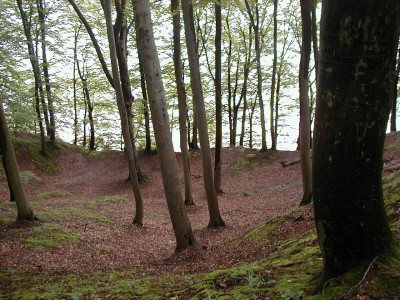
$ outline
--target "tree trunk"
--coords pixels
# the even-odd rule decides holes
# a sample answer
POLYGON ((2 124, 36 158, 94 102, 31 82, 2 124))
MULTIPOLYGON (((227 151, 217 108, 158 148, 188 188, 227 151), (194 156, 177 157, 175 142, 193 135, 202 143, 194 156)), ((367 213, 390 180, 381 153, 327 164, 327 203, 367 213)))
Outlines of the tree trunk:
POLYGON ((213 179, 210 148, 208 132, 207 119, 204 103, 203 93, 199 68, 198 59, 193 31, 191 30, 189 14, 190 10, 189 4, 190 0, 182 0, 182 9, 184 22, 186 42, 189 60, 191 82, 193 98, 199 131, 199 137, 200 141, 204 184, 205 188, 210 219, 209 227, 224 226, 224 222, 222 219, 219 211, 218 202, 213 179))
POLYGON ((274 26, 273 35, 273 64, 272 77, 271 86, 270 109, 270 124, 271 144, 271 148, 272 150, 276 150, 277 144, 276 146, 277 138, 276 133, 274 127, 274 123, 276 116, 274 116, 275 100, 276 83, 277 63, 277 16, 278 4, 278 0, 274 0, 273 2, 274 6, 273 19, 273 28, 274 26))
POLYGON ((176 250, 180 250, 189 246, 197 245, 185 207, 181 192, 178 168, 177 162, 170 133, 170 126, 160 65, 154 38, 151 16, 150 5, 148 0, 132 0, 135 17, 135 24, 138 43, 138 50, 143 60, 143 67, 145 74, 147 86, 154 131, 160 161, 163 183, 168 207, 176 239, 176 250))
POLYGON ((55 149, 57 147, 56 142, 56 137, 55 135, 56 131, 54 109, 53 97, 52 95, 49 75, 48 66, 47 55, 46 28, 44 11, 43 0, 38 0, 36 1, 39 19, 40 31, 42 50, 43 74, 44 74, 45 86, 47 101, 47 106, 49 114, 50 119, 50 123, 48 129, 49 136, 50 140, 50 145, 49 143, 51 149, 55 149))
POLYGON ((257 68, 257 90, 258 102, 260 111, 261 133, 261 152, 267 151, 266 137, 265 118, 263 97, 262 88, 262 84, 263 80, 261 70, 261 57, 260 38, 259 19, 258 0, 256 2, 256 8, 255 17, 250 7, 248 0, 245 0, 246 9, 248 14, 254 31, 255 41, 255 45, 257 68))
POLYGON ((181 44, 180 35, 181 29, 179 0, 171 0, 171 9, 173 16, 173 24, 174 62, 174 68, 178 99, 180 135, 180 144, 184 177, 185 198, 184 201, 185 205, 194 205, 193 194, 192 189, 190 167, 190 162, 188 148, 186 117, 187 110, 186 103, 186 93, 183 78, 181 52, 181 44))
POLYGON ((140 56, 139 57, 139 66, 140 72, 141 88, 143 99, 143 111, 145 123, 145 153, 147 154, 151 154, 152 150, 151 142, 150 123, 150 118, 148 104, 148 100, 146 88, 145 76, 140 56))
POLYGON ((222 28, 222 24, 221 1, 217 0, 215 4, 216 33, 215 36, 215 90, 216 112, 216 137, 215 144, 214 179, 215 189, 217 193, 222 193, 221 184, 221 163, 222 141, 222 102, 221 79, 221 50, 222 28))
POLYGON ((396 75, 394 84, 394 88, 393 97, 391 111, 390 127, 390 131, 393 132, 397 131, 396 119, 397 117, 397 105, 398 91, 398 87, 400 71, 400 49, 399 47, 398 52, 397 62, 396 75))
POLYGON ((8 129, 4 111, 1 98, 0 100, 0 154, 2 158, 3 163, 9 185, 10 190, 15 199, 18 213, 17 220, 29 220, 31 221, 37 219, 31 209, 27 198, 25 192, 20 176, 12 142, 8 129))
POLYGON ((301 0, 302 36, 301 56, 299 72, 300 109, 300 152, 303 188, 303 197, 300 205, 310 204, 312 200, 312 176, 310 152, 310 127, 311 129, 310 121, 309 98, 308 92, 309 74, 309 66, 311 51, 311 0, 301 0))
POLYGON ((42 115, 40 110, 41 92, 43 95, 42 82, 40 72, 39 64, 37 54, 35 53, 35 49, 32 36, 32 26, 28 19, 28 18, 22 4, 22 0, 17 0, 17 3, 22 21, 27 45, 30 62, 31 64, 35 82, 35 105, 36 115, 38 120, 40 133, 41 151, 41 155, 46 155, 47 150, 45 134, 42 115))
POLYGON ((113 85, 115 88, 117 103, 120 115, 122 132, 126 151, 128 158, 129 172, 131 175, 131 180, 130 180, 135 198, 136 210, 135 216, 133 220, 133 223, 141 226, 143 221, 143 203, 140 191, 134 157, 133 147, 129 127, 128 117, 123 97, 121 83, 119 77, 118 61, 117 56, 112 21, 110 0, 102 0, 102 4, 105 16, 107 27, 107 32, 109 44, 113 78, 114 78, 113 85))
POLYGON ((313 189, 315 220, 324 264, 324 268, 319 289, 323 288, 325 282, 331 278, 336 277, 356 263, 370 260, 391 247, 392 239, 383 202, 382 181, 382 159, 386 128, 390 110, 390 103, 395 74, 396 42, 399 27, 400 4, 399 0, 375 1, 339 1, 327 0, 322 3, 321 36, 313 152, 313 189))

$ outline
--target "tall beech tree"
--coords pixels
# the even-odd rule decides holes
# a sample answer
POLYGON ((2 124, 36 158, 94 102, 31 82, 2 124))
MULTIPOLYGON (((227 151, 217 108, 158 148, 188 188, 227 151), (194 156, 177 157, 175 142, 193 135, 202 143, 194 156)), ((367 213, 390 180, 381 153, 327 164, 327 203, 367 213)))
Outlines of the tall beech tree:
POLYGON ((17 220, 29 220, 31 221, 37 219, 34 214, 30 206, 21 180, 13 146, 10 134, 8 128, 6 119, 3 107, 2 101, 0 98, 0 156, 1 156, 8 182, 10 191, 12 194, 11 198, 14 198, 17 208, 18 213, 17 220))
POLYGON ((185 200, 184 200, 186 205, 194 205, 193 194, 192 189, 190 167, 190 157, 189 157, 186 119, 187 111, 187 104, 185 85, 183 79, 181 44, 180 34, 181 30, 181 17, 179 4, 179 0, 171 0, 171 9, 173 17, 173 37, 174 53, 173 57, 174 63, 174 69, 178 100, 179 117, 180 139, 180 144, 184 177, 185 200))
POLYGON ((221 1, 217 0, 214 5, 215 7, 215 22, 216 26, 215 41, 215 74, 214 78, 215 88, 215 99, 216 111, 215 115, 216 123, 216 136, 215 140, 214 179, 215 188, 217 193, 222 193, 221 184, 222 177, 221 170, 221 163, 222 141, 222 95, 221 70, 222 66, 221 62, 222 50, 222 12, 221 1))
POLYGON ((310 127, 311 129, 310 121, 309 98, 308 90, 309 88, 309 67, 311 51, 311 43, 312 39, 311 34, 311 9, 312 11, 311 2, 313 0, 301 0, 300 4, 301 6, 302 30, 302 36, 301 55, 299 73, 299 83, 300 105, 300 152, 303 188, 303 197, 301 203, 302 205, 311 203, 312 199, 312 176, 310 150, 310 127))
POLYGON ((253 28, 254 34, 255 47, 257 68, 257 94, 259 107, 260 111, 261 133, 261 152, 267 151, 266 134, 266 128, 264 106, 262 86, 263 78, 262 79, 261 60, 261 47, 260 43, 262 34, 260 26, 260 16, 258 0, 255 1, 254 8, 254 13, 251 7, 248 0, 245 0, 246 10, 253 28))
POLYGON ((136 209, 134 218, 132 223, 141 226, 143 221, 143 203, 140 191, 136 167, 134 157, 134 152, 132 143, 128 118, 128 113, 125 105, 119 73, 118 62, 112 19, 112 14, 110 0, 102 0, 101 3, 102 4, 106 21, 108 40, 109 42, 112 70, 113 85, 115 89, 117 104, 121 121, 121 127, 125 146, 125 150, 128 158, 128 163, 130 176, 130 180, 135 199, 136 209))
POLYGON ((392 237, 383 203, 382 181, 383 151, 386 129, 390 110, 396 63, 396 47, 400 22, 400 2, 396 0, 388 0, 383 2, 379 0, 356 0, 346 1, 324 0, 322 6, 321 31, 316 115, 315 122, 313 156, 313 195, 316 226, 324 264, 321 280, 320 290, 326 281, 341 274, 354 264, 363 261, 369 261, 392 246, 392 237))
POLYGON ((170 125, 159 59, 155 43, 151 15, 150 5, 148 0, 132 0, 133 7, 135 18, 135 26, 138 42, 138 50, 141 55, 146 80, 151 113, 154 131, 159 157, 164 188, 169 212, 176 239, 176 250, 180 250, 189 246, 195 246, 197 245, 182 197, 179 177, 178 166, 170 132, 170 125))
POLYGON ((276 151, 277 143, 277 135, 274 126, 276 116, 275 115, 275 96, 276 88, 277 66, 278 55, 277 52, 277 43, 278 35, 277 31, 278 27, 277 15, 278 7, 278 0, 273 0, 274 9, 273 12, 273 64, 271 85, 270 94, 271 92, 270 99, 270 123, 271 145, 271 149, 276 151))
POLYGON ((183 16, 187 49, 189 60, 191 83, 195 111, 197 118, 197 122, 199 129, 200 148, 201 154, 203 174, 204 185, 206 193, 208 207, 210 218, 209 227, 225 226, 225 225, 220 214, 213 176, 211 161, 211 155, 208 132, 207 119, 205 108, 199 65, 195 41, 190 20, 190 9, 189 4, 190 0, 183 0, 181 1, 183 16))

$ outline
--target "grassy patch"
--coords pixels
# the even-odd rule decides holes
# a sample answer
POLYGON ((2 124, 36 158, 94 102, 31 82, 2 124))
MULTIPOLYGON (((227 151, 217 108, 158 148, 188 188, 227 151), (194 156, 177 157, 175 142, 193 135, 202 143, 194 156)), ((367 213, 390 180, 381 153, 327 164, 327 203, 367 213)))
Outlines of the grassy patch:
POLYGON ((83 204, 89 208, 91 209, 95 209, 99 207, 100 205, 110 203, 115 203, 127 200, 128 198, 129 197, 125 194, 121 194, 123 195, 108 195, 93 199, 85 200, 79 200, 78 203, 83 204))
POLYGON ((32 228, 32 234, 24 240, 29 246, 34 248, 53 247, 60 247, 64 243, 80 244, 81 238, 79 234, 70 230, 64 228, 56 224, 50 223, 45 223, 41 225, 32 228))
MULTIPOLYGON (((43 156, 41 153, 41 145, 39 140, 35 141, 31 141, 22 139, 21 138, 13 137, 12 139, 15 150, 26 150, 31 157, 32 157, 35 164, 41 171, 48 173, 56 173, 58 169, 56 165, 53 160, 56 155, 60 150, 54 151, 47 151, 47 156, 43 156)), ((17 157, 19 151, 16 151, 17 157)))
POLYGON ((53 191, 49 191, 40 193, 36 195, 36 198, 41 199, 41 198, 56 197, 64 197, 72 194, 69 191, 65 190, 55 190, 53 191))
POLYGON ((251 153, 237 159, 237 160, 230 168, 231 171, 240 171, 250 167, 250 168, 255 169, 258 167, 257 154, 251 153))
POLYGON ((93 157, 103 157, 109 153, 110 151, 111 150, 105 149, 106 150, 96 151, 97 150, 92 151, 88 149, 82 148, 81 150, 81 154, 83 155, 87 155, 93 157))
POLYGON ((38 214, 39 219, 51 220, 70 219, 82 219, 88 221, 86 222, 91 222, 96 221, 108 226, 114 226, 114 221, 108 217, 98 212, 88 211, 90 210, 71 207, 66 208, 61 208, 49 209, 38 214))

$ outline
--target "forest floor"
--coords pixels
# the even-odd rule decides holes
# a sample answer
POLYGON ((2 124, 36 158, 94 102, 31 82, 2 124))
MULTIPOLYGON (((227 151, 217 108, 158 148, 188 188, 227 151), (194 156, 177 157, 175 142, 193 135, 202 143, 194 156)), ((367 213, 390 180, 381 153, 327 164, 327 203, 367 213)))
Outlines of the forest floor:
MULTIPOLYGON (((47 160, 35 155, 35 142, 31 136, 19 134, 15 140, 20 170, 34 211, 39 220, 32 223, 18 224, 14 222, 16 216, 15 205, 10 203, 4 172, 0 168, 0 282, 0 299, 49 298, 90 299, 94 298, 171 299, 201 299, 225 296, 229 299, 246 299, 253 295, 255 299, 301 299, 312 289, 312 285, 300 288, 286 285, 292 282, 289 278, 283 288, 266 283, 279 274, 281 266, 292 267, 293 258, 266 271, 266 265, 253 265, 252 270, 244 270, 247 279, 238 275, 215 275, 210 288, 199 287, 200 291, 196 297, 195 275, 236 268, 263 260, 295 242, 301 250, 291 250, 294 256, 304 248, 313 249, 308 268, 317 269, 321 262, 314 227, 312 206, 298 208, 302 195, 301 172, 299 163, 284 167, 281 162, 294 162, 300 157, 297 151, 269 151, 264 153, 244 148, 224 148, 222 158, 222 188, 224 192, 218 196, 220 211, 227 226, 219 228, 208 228, 208 211, 204 191, 200 151, 191 151, 191 171, 195 206, 188 207, 188 212, 196 240, 206 247, 190 249, 174 255, 175 240, 166 204, 157 155, 140 155, 140 165, 148 183, 141 184, 145 215, 143 227, 133 226, 131 222, 134 215, 134 201, 130 184, 127 180, 128 172, 124 153, 117 151, 87 152, 78 147, 62 143, 60 151, 47 160), (104 289, 99 292, 85 289, 78 293, 65 276, 75 276, 86 279, 97 274, 110 279, 101 285, 111 285, 112 272, 134 272, 123 277, 158 278, 169 275, 168 286, 161 288, 160 297, 156 296, 154 281, 147 290, 132 292, 132 282, 127 282, 130 297, 120 290, 112 292, 104 289), (234 286, 249 286, 248 278, 254 278, 265 283, 257 283, 261 290, 254 289, 250 292, 239 291, 233 296, 234 286), (33 279, 27 279, 27 273, 46 281, 58 280, 47 288, 33 279), (178 283, 180 279, 172 276, 186 276, 185 282, 178 283), (55 289, 54 284, 61 286, 64 281, 66 289, 55 289), (212 294, 210 289, 219 290, 222 294, 212 294), (20 290, 30 290, 29 296, 20 290), (274 290, 268 295, 268 288, 274 290)), ((400 132, 388 135, 386 148, 384 173, 389 176, 391 186, 400 164, 400 132)), ((391 219, 398 227, 400 199, 390 206, 395 212, 391 219)), ((351 294, 357 299, 373 299, 365 297, 359 286, 351 294)), ((394 297, 400 297, 400 290, 386 292, 394 297)), ((395 228, 394 232, 398 241, 400 230, 395 228)), ((178 164, 181 168, 181 156, 177 153, 178 164)), ((400 283, 400 274, 395 275, 395 279, 400 283)), ((400 183, 397 189, 394 194, 400 194, 400 183)), ((197 284, 204 281, 205 274, 197 284)), ((313 274, 308 274, 308 282, 313 274)))

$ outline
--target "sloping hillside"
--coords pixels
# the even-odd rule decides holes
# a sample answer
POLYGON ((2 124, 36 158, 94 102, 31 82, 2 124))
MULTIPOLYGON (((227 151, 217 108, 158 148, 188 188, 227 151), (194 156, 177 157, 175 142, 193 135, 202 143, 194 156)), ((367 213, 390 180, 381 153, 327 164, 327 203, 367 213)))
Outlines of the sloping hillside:
MULTIPOLYGON (((200 166, 199 152, 191 152, 191 165, 195 206, 187 208, 195 236, 206 247, 186 251, 173 256, 175 243, 164 196, 157 156, 140 156, 141 167, 148 180, 141 188, 145 207, 144 227, 135 227, 130 224, 134 213, 133 196, 127 179, 128 172, 123 152, 113 151, 88 153, 77 147, 62 143, 59 151, 46 159, 38 156, 35 138, 21 134, 15 140, 20 168, 35 213, 40 220, 32 224, 15 224, 15 205, 8 203, 8 193, 3 171, 0 176, 0 284, 3 298, 59 298, 184 299, 198 299, 224 297, 228 299, 301 299, 310 293, 313 288, 312 274, 321 264, 314 228, 311 207, 297 208, 301 198, 301 176, 299 163, 284 168, 280 162, 298 160, 298 153, 278 151, 262 153, 242 148, 226 148, 223 153, 223 194, 219 196, 221 214, 228 226, 218 229, 207 229, 208 215, 200 166)), ((385 155, 386 163, 384 174, 385 190, 390 218, 396 237, 400 239, 399 219, 400 197, 399 167, 400 151, 400 133, 388 135, 385 155)), ((378 296, 400 296, 400 292, 396 286, 400 279, 398 271, 400 256, 399 251, 374 262, 362 283, 345 297, 369 297, 364 287, 364 283, 384 285, 377 290, 378 296)), ((326 286, 332 298, 347 292, 361 280, 367 266, 362 266, 347 279, 339 279, 326 286)))

